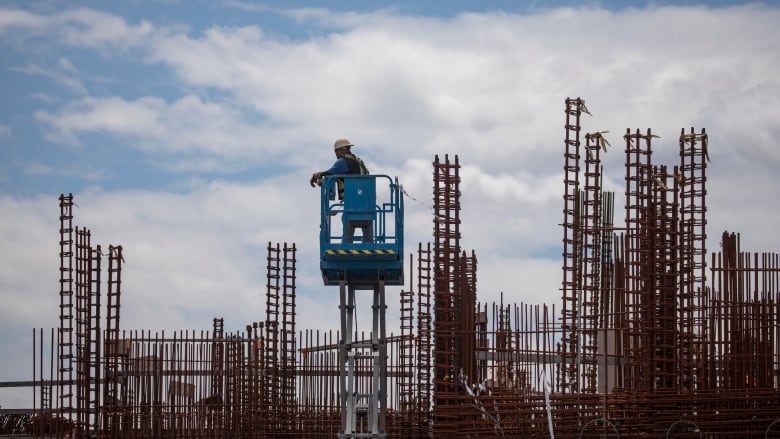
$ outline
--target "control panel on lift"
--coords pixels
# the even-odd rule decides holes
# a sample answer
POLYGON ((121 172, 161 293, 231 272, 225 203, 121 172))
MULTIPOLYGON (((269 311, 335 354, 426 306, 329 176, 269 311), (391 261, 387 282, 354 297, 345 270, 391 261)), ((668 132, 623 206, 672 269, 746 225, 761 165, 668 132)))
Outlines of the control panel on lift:
POLYGON ((350 175, 327 176, 322 180, 321 191, 320 264, 324 285, 339 285, 341 281, 356 284, 371 284, 381 281, 388 285, 403 285, 403 200, 397 180, 385 175, 350 175), (343 187, 343 197, 339 197, 340 187, 343 187))

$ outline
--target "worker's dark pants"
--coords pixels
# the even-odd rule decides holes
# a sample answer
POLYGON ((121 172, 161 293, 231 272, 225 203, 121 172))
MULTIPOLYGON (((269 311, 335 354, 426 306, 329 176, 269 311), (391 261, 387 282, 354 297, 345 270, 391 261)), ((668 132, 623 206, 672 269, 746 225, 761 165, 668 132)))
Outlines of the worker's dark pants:
POLYGON ((344 240, 345 243, 353 243, 354 239, 354 233, 356 228, 360 228, 362 231, 362 243, 373 243, 373 221, 367 220, 352 220, 347 222, 345 229, 344 240))

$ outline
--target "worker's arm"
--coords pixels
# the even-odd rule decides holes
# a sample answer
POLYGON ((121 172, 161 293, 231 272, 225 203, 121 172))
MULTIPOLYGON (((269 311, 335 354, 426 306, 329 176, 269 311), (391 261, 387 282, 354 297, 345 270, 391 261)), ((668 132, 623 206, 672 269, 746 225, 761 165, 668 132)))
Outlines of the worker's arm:
POLYGON ((344 174, 348 173, 349 168, 345 159, 340 158, 335 161, 332 167, 325 171, 316 172, 311 176, 310 180, 310 184, 313 188, 315 185, 320 185, 323 177, 329 175, 337 175, 344 174))

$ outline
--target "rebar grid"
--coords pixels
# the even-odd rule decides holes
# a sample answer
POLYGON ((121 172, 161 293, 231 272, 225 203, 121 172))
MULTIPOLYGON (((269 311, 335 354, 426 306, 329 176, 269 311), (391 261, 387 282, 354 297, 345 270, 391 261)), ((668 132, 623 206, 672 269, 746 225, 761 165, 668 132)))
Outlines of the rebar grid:
MULTIPOLYGON (((553 433, 560 438, 603 437, 708 437, 731 438, 780 437, 780 257, 775 253, 742 253, 736 233, 723 233, 720 252, 711 256, 709 285, 705 255, 707 134, 683 131, 680 138, 681 164, 672 169, 651 163, 653 133, 626 131, 626 229, 613 227, 613 194, 602 192, 600 154, 603 138, 587 136, 584 170, 579 165, 579 113, 585 111, 582 100, 567 100, 565 170, 563 295, 560 313, 553 306, 503 303, 477 303, 477 259, 460 249, 459 161, 434 161, 434 245, 418 246, 416 283, 401 294, 401 334, 387 339, 387 437, 547 437, 553 433)), ((60 220, 60 328, 52 333, 47 356, 43 330, 34 339, 34 393, 40 396, 30 427, 37 437, 188 438, 200 437, 321 438, 337 436, 340 424, 338 333, 295 329, 295 245, 268 245, 265 320, 247 325, 245 332, 225 334, 223 319, 214 319, 213 332, 179 331, 171 335, 121 330, 119 319, 123 255, 121 246, 109 246, 105 330, 100 330, 100 249, 92 247, 88 231, 78 228, 73 252, 72 197, 62 197, 60 220), (74 408, 69 395, 78 398, 74 408)), ((369 388, 376 361, 356 360, 356 386, 369 388)), ((372 334, 356 334, 356 343, 370 343, 372 334)))
POLYGON ((714 366, 712 378, 717 387, 740 388, 775 388, 780 380, 777 355, 780 332, 776 319, 778 308, 777 291, 780 279, 780 260, 777 254, 750 254, 740 251, 739 234, 724 232, 721 241, 722 251, 712 255, 712 291, 716 292, 711 300, 719 304, 710 309, 717 314, 708 316, 715 341, 711 349, 723 359, 714 366))

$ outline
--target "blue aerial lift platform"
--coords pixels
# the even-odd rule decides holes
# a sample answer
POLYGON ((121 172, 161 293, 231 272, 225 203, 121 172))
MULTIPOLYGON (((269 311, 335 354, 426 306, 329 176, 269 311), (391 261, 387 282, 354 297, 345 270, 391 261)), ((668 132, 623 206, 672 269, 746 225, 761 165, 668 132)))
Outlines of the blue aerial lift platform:
POLYGON ((340 285, 340 314, 341 326, 339 344, 341 423, 338 439, 381 438, 386 438, 387 383, 387 348, 385 330, 385 285, 403 285, 403 200, 397 180, 385 175, 349 175, 324 176, 321 186, 320 265, 324 285, 340 285), (355 296, 356 290, 369 290, 373 292, 371 340, 356 340, 355 296), (367 361, 371 362, 372 377, 369 383, 361 382, 356 373, 356 368, 367 361), (347 231, 351 223, 362 231, 359 240, 347 231), (339 184, 343 184, 343 200, 338 198, 339 184), (362 416, 366 422, 358 422, 362 416))
POLYGON ((321 186, 320 266, 324 285, 338 285, 343 280, 357 284, 372 284, 381 280, 387 285, 403 285, 403 198, 400 193, 398 182, 385 175, 349 175, 325 176, 321 186), (363 237, 356 238, 354 242, 345 242, 348 221, 368 221, 373 230, 373 242, 363 242, 363 237), (337 200, 337 179, 343 179, 344 195, 342 200, 337 200))

